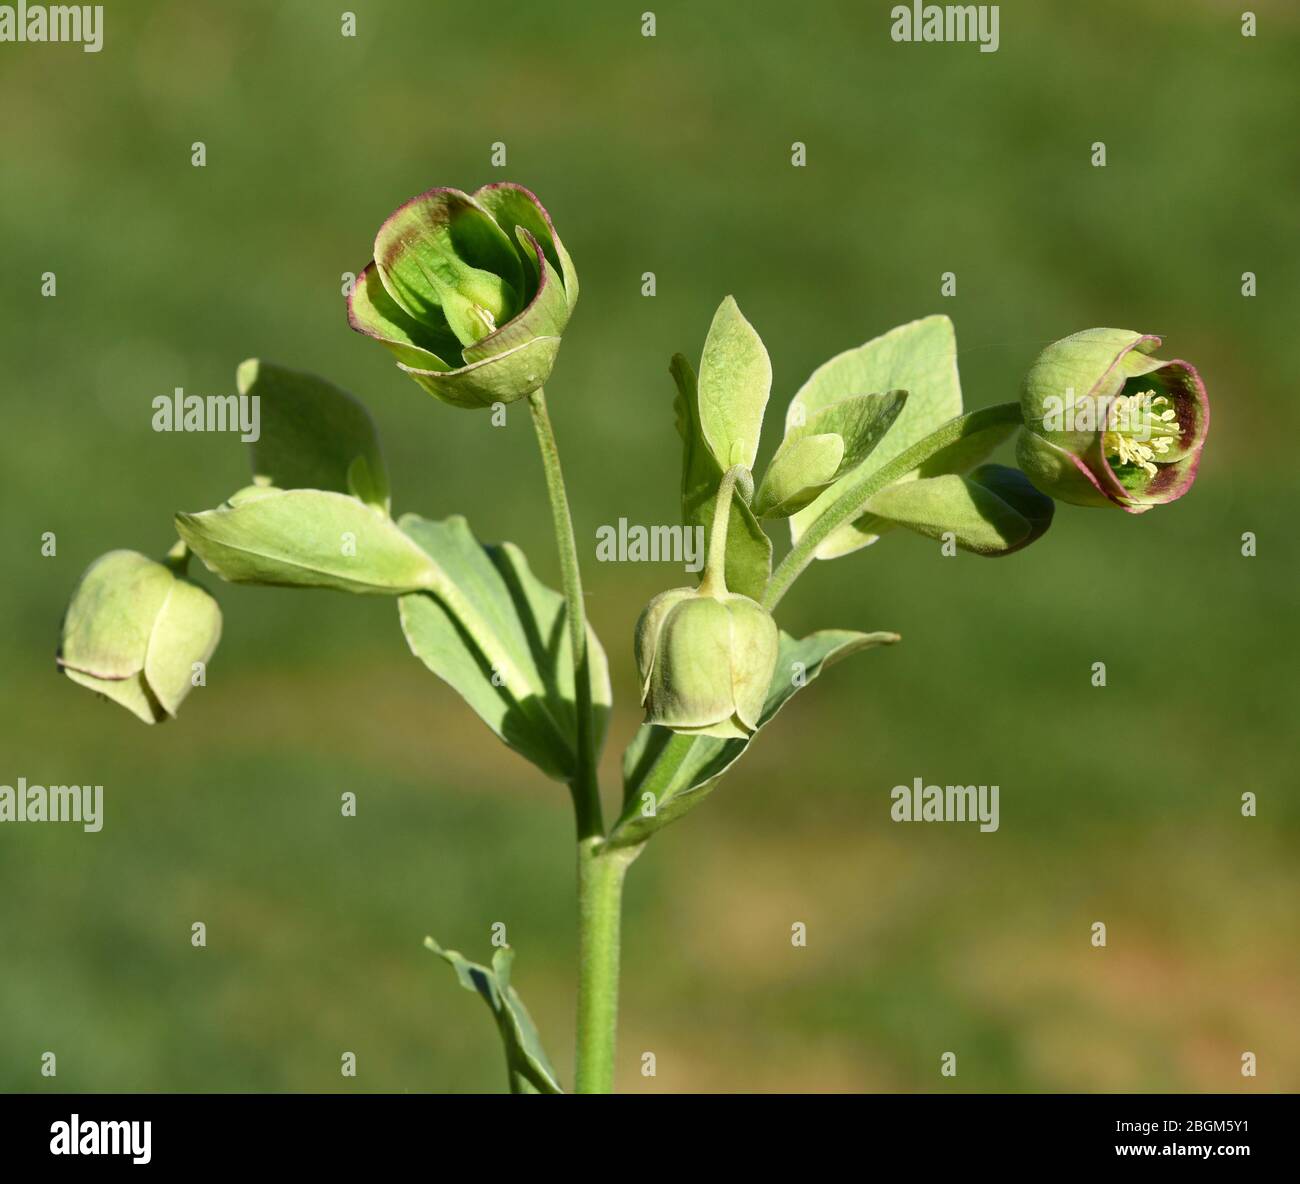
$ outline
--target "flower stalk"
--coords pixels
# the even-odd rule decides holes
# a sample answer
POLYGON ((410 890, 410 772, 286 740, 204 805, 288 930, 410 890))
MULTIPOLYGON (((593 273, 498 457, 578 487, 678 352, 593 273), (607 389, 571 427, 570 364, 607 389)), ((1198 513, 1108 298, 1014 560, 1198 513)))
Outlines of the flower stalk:
POLYGON ((527 396, 542 460, 560 564, 573 657, 577 732, 576 772, 571 787, 577 830, 578 981, 575 1091, 581 1093, 610 1093, 613 1088, 619 975, 621 898, 624 875, 639 848, 603 850, 604 827, 595 750, 595 733, 580 564, 557 445, 542 388, 527 396))

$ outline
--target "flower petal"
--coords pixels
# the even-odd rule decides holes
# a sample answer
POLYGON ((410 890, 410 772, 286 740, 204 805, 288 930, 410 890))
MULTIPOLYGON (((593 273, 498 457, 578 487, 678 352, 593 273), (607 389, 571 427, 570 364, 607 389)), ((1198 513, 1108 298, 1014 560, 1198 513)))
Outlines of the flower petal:
POLYGON ((417 321, 392 299, 382 282, 373 260, 358 275, 348 300, 348 320, 352 328, 385 344, 402 363, 426 369, 450 369, 443 357, 459 358, 460 344, 443 319, 440 328, 432 317, 425 324, 417 321))
POLYGON ((510 182, 501 182, 483 186, 473 195, 493 216, 512 242, 521 242, 516 229, 521 227, 529 232, 541 245, 550 263, 560 271, 570 311, 576 305, 579 289, 576 270, 555 229, 549 214, 536 195, 523 186, 510 182))
POLYGON ((568 321, 570 310, 559 275, 550 264, 537 240, 522 226, 516 231, 539 270, 539 282, 534 297, 525 309, 490 335, 464 348, 463 355, 467 363, 482 361, 515 348, 539 337, 560 337, 568 321))
POLYGON ((465 193, 451 188, 434 188, 403 204, 383 223, 376 237, 374 254, 383 285, 394 300, 416 321, 438 323, 444 320, 463 344, 485 337, 484 323, 503 323, 519 311, 524 279, 523 265, 516 248, 487 210, 465 193))
POLYGON ((507 403, 521 399, 541 387, 549 377, 562 340, 557 336, 534 338, 517 347, 455 370, 422 369, 399 362, 399 368, 409 374, 427 391, 446 403, 465 408, 487 408, 498 402, 507 403))

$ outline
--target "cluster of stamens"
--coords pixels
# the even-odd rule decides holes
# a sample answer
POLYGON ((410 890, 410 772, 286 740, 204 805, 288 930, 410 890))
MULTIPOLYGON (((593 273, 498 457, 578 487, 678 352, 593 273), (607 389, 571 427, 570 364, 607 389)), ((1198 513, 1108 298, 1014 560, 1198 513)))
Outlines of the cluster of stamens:
POLYGON ((1103 435, 1103 450, 1121 465, 1133 465, 1142 469, 1152 478, 1156 475, 1158 458, 1168 453, 1175 440, 1175 435, 1156 433, 1178 431, 1177 416, 1167 397, 1150 390, 1138 394, 1118 396, 1109 408, 1108 428, 1103 435))

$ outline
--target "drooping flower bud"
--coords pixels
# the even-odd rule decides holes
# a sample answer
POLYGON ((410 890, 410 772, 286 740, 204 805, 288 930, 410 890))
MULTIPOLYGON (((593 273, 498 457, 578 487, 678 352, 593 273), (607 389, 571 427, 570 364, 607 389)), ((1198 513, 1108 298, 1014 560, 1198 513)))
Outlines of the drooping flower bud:
POLYGON ((647 722, 682 732, 726 738, 747 738, 758 726, 777 660, 779 637, 775 621, 757 602, 738 594, 713 595, 690 588, 676 588, 656 596, 643 611, 636 628, 636 650, 647 722))
POLYGON ((699 588, 674 588, 651 599, 636 625, 635 646, 647 723, 664 726, 679 732, 725 738, 747 738, 758 728, 778 658, 779 632, 772 615, 753 599, 727 590, 725 579, 727 533, 733 496, 738 496, 737 485, 747 498, 753 495, 752 477, 744 466, 735 466, 723 476, 717 494, 706 569, 699 588))
POLYGON ((383 343, 397 356, 399 366, 439 400, 459 407, 479 408, 523 398, 543 385, 553 366, 563 332, 579 294, 576 273, 545 208, 531 191, 509 182, 485 186, 471 195, 452 188, 434 188, 404 204, 383 223, 375 240, 374 258, 357 278, 348 301, 350 327, 383 343))
POLYGON ((195 663, 207 663, 220 638, 222 617, 216 602, 204 589, 184 578, 169 564, 160 563, 134 551, 117 550, 100 557, 84 572, 66 611, 56 663, 69 678, 120 704, 149 725, 174 715, 194 684, 195 663))
POLYGON ((1025 427, 1018 440, 1017 458, 1021 468, 1041 491, 1063 501, 1086 506, 1114 506, 1136 514, 1181 497, 1193 483, 1209 427, 1209 403, 1197 370, 1184 360, 1166 361, 1148 356, 1161 345, 1161 338, 1122 329, 1085 330, 1052 344, 1040 354, 1025 378, 1021 399, 1025 427))

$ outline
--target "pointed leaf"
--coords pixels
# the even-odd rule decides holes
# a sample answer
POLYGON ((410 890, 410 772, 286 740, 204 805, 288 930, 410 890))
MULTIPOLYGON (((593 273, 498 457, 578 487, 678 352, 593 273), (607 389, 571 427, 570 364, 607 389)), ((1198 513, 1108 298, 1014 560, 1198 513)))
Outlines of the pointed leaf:
POLYGON ((733 297, 727 296, 717 310, 703 348, 699 379, 699 409, 702 432, 713 456, 723 471, 738 464, 752 470, 757 451, 764 413, 770 392, 771 368, 767 353, 757 333, 741 313, 733 297))
POLYGON ((239 394, 259 399, 260 437, 251 445, 254 482, 284 489, 312 489, 349 493, 387 512, 389 501, 388 477, 373 421, 364 405, 346 392, 319 377, 252 358, 242 363, 236 372, 239 394))
MULTIPOLYGON (((681 354, 674 356, 670 369, 678 390, 674 403, 677 429, 683 440, 682 523, 689 529, 702 528, 706 539, 712 522, 714 504, 723 473, 703 436, 700 423, 697 381, 689 362, 681 354)), ((771 571, 772 544, 749 506, 740 497, 733 497, 728 530, 725 579, 729 590, 757 599, 761 596, 771 571)))
POLYGON ((1002 556, 1023 548, 1047 530, 1054 512, 1054 500, 1038 491, 1020 471, 990 464, 965 477, 953 474, 902 482, 881 491, 867 503, 871 511, 881 519, 936 539, 951 532, 958 547, 983 555, 1002 556))
MULTIPOLYGON (((810 421, 817 411, 850 396, 897 390, 908 391, 908 400, 885 437, 863 462, 862 471, 875 471, 946 421, 962 413, 962 401, 956 361, 956 337, 949 317, 938 315, 910 322, 822 364, 796 394, 787 413, 787 425, 810 421)), ((817 550, 817 558, 833 558, 864 546, 876 539, 873 533, 854 530, 854 523, 847 523, 829 536, 817 550)), ((836 491, 829 490, 791 519, 791 535, 795 542, 828 506, 836 491)))
POLYGON ((907 391, 897 390, 881 394, 848 397, 830 404, 813 413, 807 423, 790 427, 765 475, 756 503, 761 517, 788 517, 808 505, 842 476, 858 469, 888 432, 906 404, 907 391), (828 435, 841 440, 839 462, 832 472, 818 483, 810 479, 799 488, 798 463, 810 463, 806 477, 816 477, 815 463, 806 443, 828 435))
POLYGON ((803 426, 792 426, 787 431, 787 441, 812 434, 835 433, 843 438, 845 446, 839 472, 844 473, 858 468, 885 438, 906 406, 909 396, 905 390, 892 390, 884 393, 855 396, 835 401, 814 412, 803 426))
POLYGON ((840 466, 845 450, 844 439, 837 434, 828 433, 786 438, 769 464, 755 497, 753 508, 758 517, 786 518, 813 500, 832 481, 840 466))
POLYGON ((383 513, 345 494, 308 489, 283 491, 254 489, 246 496, 215 510, 174 516, 178 533, 209 569, 229 582, 300 587, 321 587, 358 593, 395 594, 432 586, 438 575, 428 556, 383 513))
MULTIPOLYGON (((718 779, 743 753, 753 739, 725 739, 676 733, 666 728, 642 724, 624 755, 624 808, 607 841, 612 846, 636 845, 701 802, 713 789, 718 779)), ((797 640, 782 632, 778 660, 758 726, 760 731, 798 690, 818 677, 826 667, 856 651, 899 641, 899 635, 887 632, 867 634, 841 630, 824 630, 797 640)))
MULTIPOLYGON (((476 540, 463 516, 434 521, 407 514, 398 525, 434 560, 445 581, 429 592, 403 596, 399 602, 401 624, 411 650, 432 672, 449 684, 506 744, 558 781, 571 780, 575 770, 576 720, 570 641, 563 595, 537 581, 521 551, 512 544, 485 547, 476 540)), ((587 652, 599 751, 608 719, 611 694, 606 656, 594 632, 588 629, 587 652)))
POLYGON ((424 945, 453 967, 460 983, 464 988, 478 994, 487 1004, 495 1019, 505 1052, 511 1093, 558 1094, 563 1091, 543 1048, 535 1024, 509 979, 514 955, 510 947, 498 947, 494 953, 492 969, 470 962, 457 951, 444 949, 431 937, 425 937, 424 945))

